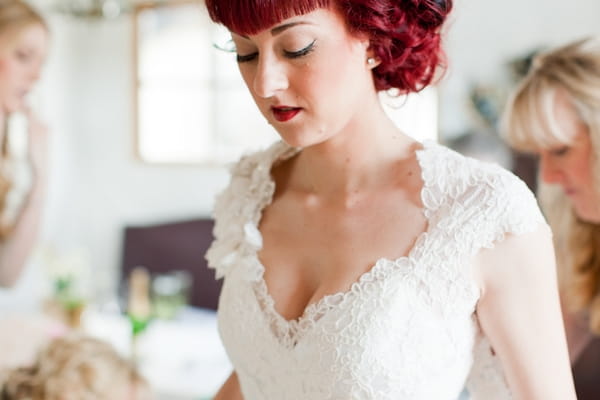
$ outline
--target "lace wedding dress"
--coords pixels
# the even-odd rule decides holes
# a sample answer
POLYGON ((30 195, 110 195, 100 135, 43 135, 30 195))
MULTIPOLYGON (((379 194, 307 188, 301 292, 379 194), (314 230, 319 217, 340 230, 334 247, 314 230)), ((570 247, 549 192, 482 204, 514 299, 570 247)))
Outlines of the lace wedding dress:
POLYGON ((346 292, 329 295, 307 308, 300 319, 289 321, 277 313, 263 278, 264 269, 256 255, 262 244, 261 235, 257 228, 263 208, 271 202, 275 187, 270 175, 271 164, 293 156, 298 150, 280 142, 265 151, 244 158, 234 167, 229 187, 219 196, 215 209, 215 240, 207 254, 209 265, 216 270, 217 277, 225 277, 219 305, 219 328, 222 339, 236 371, 245 400, 456 400, 466 384, 472 399, 503 400, 511 398, 501 367, 479 327, 475 311, 480 292, 470 272, 471 259, 481 248, 491 248, 508 233, 519 234, 534 230, 544 220, 533 196, 522 181, 500 167, 464 157, 434 142, 425 143, 417 155, 424 183, 421 196, 428 225, 427 231, 421 234, 408 256, 393 260, 382 258, 346 292))

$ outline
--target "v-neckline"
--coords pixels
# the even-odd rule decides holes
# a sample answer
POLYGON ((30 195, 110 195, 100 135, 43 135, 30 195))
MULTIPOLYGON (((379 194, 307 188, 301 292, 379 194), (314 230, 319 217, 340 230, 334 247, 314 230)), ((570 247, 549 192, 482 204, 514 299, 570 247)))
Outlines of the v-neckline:
MULTIPOLYGON (((248 256, 252 258, 253 263, 258 267, 254 291, 258 305, 264 315, 270 322, 272 332, 276 339, 289 347, 294 347, 303 336, 306 331, 327 314, 329 310, 348 300, 354 292, 367 282, 382 269, 393 265, 399 268, 406 268, 415 263, 427 237, 433 228, 424 194, 430 185, 426 176, 421 155, 436 143, 423 142, 420 148, 414 151, 420 171, 422 186, 420 192, 420 199, 423 206, 421 210, 426 220, 426 228, 417 235, 409 251, 404 255, 393 260, 385 257, 381 257, 355 280, 348 289, 328 294, 306 305, 301 315, 292 319, 285 318, 275 307, 276 302, 270 293, 264 277, 265 268, 258 255, 260 248, 255 246, 248 256)), ((267 180, 271 189, 268 196, 256 210, 250 228, 258 241, 262 244, 262 235, 258 227, 260 223, 264 209, 271 204, 275 190, 275 183, 271 174, 272 166, 296 155, 301 150, 284 145, 276 151, 273 157, 267 160, 271 163, 262 171, 267 175, 262 178, 267 180)))

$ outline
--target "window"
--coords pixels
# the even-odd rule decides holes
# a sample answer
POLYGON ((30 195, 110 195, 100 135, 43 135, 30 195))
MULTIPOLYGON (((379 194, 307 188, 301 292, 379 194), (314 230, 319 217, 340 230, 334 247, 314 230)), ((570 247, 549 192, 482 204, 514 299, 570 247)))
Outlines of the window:
POLYGON ((277 139, 276 133, 264 120, 247 91, 238 71, 234 54, 215 48, 228 43, 229 35, 225 29, 217 26, 210 21, 202 4, 197 2, 181 2, 176 4, 141 8, 135 13, 136 91, 136 133, 138 154, 143 161, 161 163, 198 163, 209 164, 233 161, 243 153, 261 148, 277 139))

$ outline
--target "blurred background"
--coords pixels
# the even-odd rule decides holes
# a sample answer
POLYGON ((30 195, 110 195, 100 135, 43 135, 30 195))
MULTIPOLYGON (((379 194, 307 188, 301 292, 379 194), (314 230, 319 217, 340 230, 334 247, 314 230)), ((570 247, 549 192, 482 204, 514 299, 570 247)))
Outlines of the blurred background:
MULTIPOLYGON (((128 278, 136 266, 146 268, 154 310, 167 321, 186 320, 192 331, 177 330, 177 324, 165 323, 154 337, 151 347, 164 341, 190 343, 197 339, 197 329, 207 329, 205 351, 217 367, 202 388, 193 387, 177 392, 163 383, 166 399, 207 397, 229 369, 218 342, 213 316, 202 312, 215 308, 218 289, 204 263, 203 253, 210 242, 211 223, 210 216, 215 196, 228 182, 227 166, 241 154, 265 146, 277 138, 273 131, 264 123, 242 85, 226 33, 209 23, 200 2, 187 1, 81 0, 31 0, 48 19, 51 31, 51 49, 41 82, 29 102, 47 124, 51 135, 50 183, 40 240, 23 276, 13 289, 0 289, 0 316, 37 312, 47 299, 63 295, 97 313, 87 319, 99 336, 117 338, 116 329, 128 332, 120 345, 129 349, 130 324, 107 316, 111 311, 122 313, 131 290, 128 278), (173 309, 154 302, 177 296, 173 309), (181 303, 195 306, 180 309, 181 303)), ((584 36, 600 34, 600 2, 594 0, 563 1, 559 0, 456 0, 453 15, 447 26, 446 46, 448 59, 447 74, 437 86, 407 100, 381 96, 391 116, 408 132, 419 138, 438 140, 464 153, 515 169, 515 158, 497 137, 497 119, 507 95, 533 52, 584 36)), ((182 372, 205 362, 200 358, 186 357, 182 372)), ((529 183, 535 185, 529 168, 529 183)), ((161 372, 151 371, 160 380, 161 372)))

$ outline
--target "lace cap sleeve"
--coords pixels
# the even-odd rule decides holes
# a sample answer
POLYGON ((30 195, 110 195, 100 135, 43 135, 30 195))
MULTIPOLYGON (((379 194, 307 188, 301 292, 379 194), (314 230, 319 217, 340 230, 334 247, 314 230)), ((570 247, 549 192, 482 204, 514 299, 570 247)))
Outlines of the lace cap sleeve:
POLYGON ((216 278, 220 279, 226 275, 228 270, 238 263, 243 257, 246 251, 259 249, 262 245, 262 239, 257 229, 262 209, 270 202, 274 191, 274 184, 270 177, 270 170, 273 162, 289 153, 293 154, 296 150, 280 142, 278 142, 266 150, 242 157, 231 169, 231 178, 228 186, 217 196, 213 213, 215 224, 213 231, 214 240, 205 256, 208 262, 208 266, 216 271, 216 278))
POLYGON ((214 269, 217 279, 224 277, 228 269, 235 264, 239 247, 243 240, 243 227, 250 215, 249 206, 253 199, 249 197, 250 189, 253 184, 253 173, 256 169, 258 164, 255 156, 245 156, 232 167, 229 185, 217 196, 213 212, 215 223, 213 230, 214 239, 205 256, 208 263, 208 267, 214 269))
POLYGON ((450 214, 452 222, 445 222, 449 226, 459 226, 458 231, 454 233, 473 246, 472 251, 478 251, 482 247, 493 247, 494 243, 502 240, 506 234, 521 234, 533 231, 541 224, 546 223, 533 194, 522 180, 510 172, 497 165, 470 158, 437 144, 428 142, 424 144, 427 151, 419 153, 425 186, 423 193, 423 201, 429 214, 437 213, 443 216, 450 214))
POLYGON ((537 201, 534 195, 523 181, 508 171, 501 170, 497 180, 497 184, 494 186, 491 205, 495 208, 488 208, 489 217, 494 217, 498 223, 491 233, 488 243, 484 243, 485 247, 492 247, 494 242, 502 241, 507 234, 514 234, 518 235, 534 231, 541 225, 546 223, 545 219, 540 209, 537 201))

